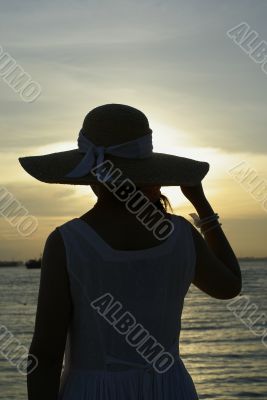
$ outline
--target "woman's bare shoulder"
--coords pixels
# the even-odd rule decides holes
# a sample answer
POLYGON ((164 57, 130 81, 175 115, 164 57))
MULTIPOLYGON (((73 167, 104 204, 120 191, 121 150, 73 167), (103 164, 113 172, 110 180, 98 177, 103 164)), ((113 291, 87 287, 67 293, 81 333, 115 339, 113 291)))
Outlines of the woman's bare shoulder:
POLYGON ((50 261, 52 257, 53 258, 58 261, 60 260, 64 262, 65 262, 65 248, 62 236, 59 229, 55 228, 54 230, 50 232, 46 240, 42 259, 42 260, 44 264, 47 259, 50 261))

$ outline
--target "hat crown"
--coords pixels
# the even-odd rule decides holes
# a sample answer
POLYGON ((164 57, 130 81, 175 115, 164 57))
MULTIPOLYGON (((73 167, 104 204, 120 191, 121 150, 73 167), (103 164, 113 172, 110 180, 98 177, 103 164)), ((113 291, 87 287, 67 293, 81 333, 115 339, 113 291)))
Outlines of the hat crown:
POLYGON ((83 123, 83 134, 97 146, 110 146, 134 140, 145 135, 153 133, 151 129, 150 129, 148 120, 144 113, 133 107, 125 105, 112 103, 114 104, 108 104, 97 107, 90 111, 86 116, 83 123))

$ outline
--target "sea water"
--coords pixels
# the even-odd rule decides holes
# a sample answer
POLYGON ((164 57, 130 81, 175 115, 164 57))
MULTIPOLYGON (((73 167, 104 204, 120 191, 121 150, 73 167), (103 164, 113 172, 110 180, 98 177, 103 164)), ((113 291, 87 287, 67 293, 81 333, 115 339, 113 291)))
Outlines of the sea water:
MULTIPOLYGON (((242 305, 231 300, 216 300, 203 293, 192 285, 186 297, 184 307, 180 345, 180 353, 185 365, 193 378, 200 399, 233 400, 241 399, 245 400, 262 399, 267 399, 267 335, 267 321, 267 263, 259 261, 242 262, 243 284, 242 294, 246 300, 242 305)), ((22 266, 18 267, 0 268, 0 285, 1 301, 0 306, 1 316, 0 325, 4 326, 24 347, 29 348, 32 338, 40 277, 40 270, 29 270, 22 266)), ((16 365, 12 365, 0 352, 0 398, 6 400, 27 400, 26 377, 18 372, 16 365)))

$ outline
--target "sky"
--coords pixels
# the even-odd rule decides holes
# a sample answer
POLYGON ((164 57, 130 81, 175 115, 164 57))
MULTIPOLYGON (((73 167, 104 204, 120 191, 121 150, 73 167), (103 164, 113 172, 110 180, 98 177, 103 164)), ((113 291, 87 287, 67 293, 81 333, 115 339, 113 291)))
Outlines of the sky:
MULTIPOLYGON (((154 151, 178 155, 209 162, 211 169, 203 181, 205 193, 213 208, 220 216, 223 228, 237 256, 267 256, 266 240, 267 234, 267 200, 266 126, 267 75, 260 66, 227 32, 245 22, 251 31, 255 31, 259 42, 267 40, 267 3, 263 1, 229 0, 222 1, 122 0, 107 1, 63 0, 45 1, 15 0, 11 2, 0 2, 0 50, 7 53, 41 88, 40 94, 33 102, 28 102, 5 81, 0 59, 0 130, 1 134, 0 161, 1 175, 0 198, 0 259, 23 260, 41 255, 46 238, 55 227, 82 214, 92 207, 96 199, 90 187, 44 184, 27 175, 18 162, 18 157, 41 154, 76 148, 77 137, 84 117, 91 109, 106 103, 128 104, 141 110, 147 115, 153 132, 154 151), (6 217, 1 206, 1 192, 8 191, 35 219, 37 228, 31 235, 23 236, 19 228, 6 217), (242 180, 244 172, 253 171, 254 183, 242 180), (262 190, 261 195, 253 191, 256 180, 262 190)), ((192 221, 189 213, 195 212, 194 208, 183 196, 179 187, 163 187, 162 192, 168 196, 176 213, 192 221)))

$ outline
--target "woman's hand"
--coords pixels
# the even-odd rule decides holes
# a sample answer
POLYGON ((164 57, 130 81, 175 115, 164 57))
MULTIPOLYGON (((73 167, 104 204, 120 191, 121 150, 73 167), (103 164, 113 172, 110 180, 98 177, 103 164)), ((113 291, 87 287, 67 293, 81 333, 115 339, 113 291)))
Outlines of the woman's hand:
POLYGON ((202 185, 202 183, 200 183, 194 186, 180 186, 180 188, 185 197, 196 207, 201 205, 207 201, 202 185))

